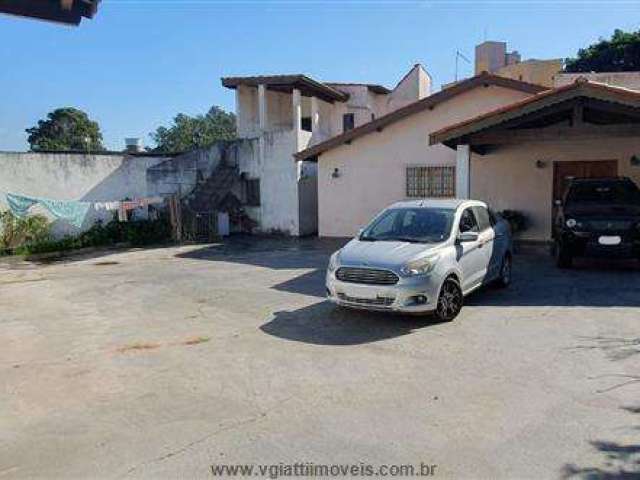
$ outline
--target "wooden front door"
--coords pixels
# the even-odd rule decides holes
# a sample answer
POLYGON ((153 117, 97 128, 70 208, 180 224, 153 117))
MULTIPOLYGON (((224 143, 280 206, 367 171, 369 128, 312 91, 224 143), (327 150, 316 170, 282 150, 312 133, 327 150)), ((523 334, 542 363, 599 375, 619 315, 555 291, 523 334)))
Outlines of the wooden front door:
POLYGON ((554 163, 554 174, 553 197, 554 205, 556 200, 563 200, 570 180, 574 178, 585 178, 608 177, 617 176, 618 169, 617 160, 607 160, 605 161, 559 161, 554 163))

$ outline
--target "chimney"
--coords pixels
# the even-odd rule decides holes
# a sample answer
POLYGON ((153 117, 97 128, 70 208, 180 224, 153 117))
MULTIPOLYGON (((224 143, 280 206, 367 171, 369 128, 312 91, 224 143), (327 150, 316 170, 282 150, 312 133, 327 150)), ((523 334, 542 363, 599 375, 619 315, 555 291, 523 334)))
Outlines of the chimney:
POLYGON ((136 137, 137 138, 125 138, 126 152, 131 153, 139 153, 143 151, 143 145, 141 139, 136 137))
POLYGON ((521 61, 521 56, 519 52, 515 50, 514 51, 506 53, 506 65, 510 65, 520 63, 521 61))

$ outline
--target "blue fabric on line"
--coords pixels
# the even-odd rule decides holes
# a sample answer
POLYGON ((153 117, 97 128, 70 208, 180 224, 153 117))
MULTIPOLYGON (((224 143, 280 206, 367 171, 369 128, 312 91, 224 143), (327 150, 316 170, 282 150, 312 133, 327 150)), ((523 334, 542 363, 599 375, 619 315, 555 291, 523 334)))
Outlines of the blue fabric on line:
POLYGON ((8 193, 6 196, 9 207, 14 214, 19 217, 23 217, 27 215, 29 208, 37 204, 41 205, 49 211, 54 217, 65 220, 74 226, 80 228, 83 223, 91 204, 87 202, 54 200, 50 199, 8 193))

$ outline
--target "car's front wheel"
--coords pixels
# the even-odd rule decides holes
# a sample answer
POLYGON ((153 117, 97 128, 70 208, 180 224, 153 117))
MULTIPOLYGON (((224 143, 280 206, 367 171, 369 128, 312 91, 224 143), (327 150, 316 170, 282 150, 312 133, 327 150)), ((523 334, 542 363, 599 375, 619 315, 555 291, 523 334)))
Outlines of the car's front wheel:
POLYGON ((452 321, 461 311, 463 304, 463 294, 460 285, 454 277, 449 277, 444 282, 441 289, 434 314, 435 318, 440 321, 445 322, 452 321))

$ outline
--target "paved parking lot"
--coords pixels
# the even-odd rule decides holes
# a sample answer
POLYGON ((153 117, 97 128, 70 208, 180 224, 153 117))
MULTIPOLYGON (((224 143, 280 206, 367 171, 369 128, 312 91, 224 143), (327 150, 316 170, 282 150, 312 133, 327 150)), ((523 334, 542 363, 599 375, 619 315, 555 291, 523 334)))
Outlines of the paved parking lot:
POLYGON ((236 239, 232 244, 120 252, 44 265, 20 263, 0 264, 0 478, 72 477, 95 478, 211 478, 211 464, 272 464, 304 462, 319 464, 436 464, 435 478, 605 478, 632 478, 640 466, 640 267, 583 264, 568 272, 556 270, 546 255, 530 252, 516 256, 514 285, 507 291, 488 289, 472 295, 459 319, 450 324, 435 324, 426 319, 336 310, 323 299, 323 269, 333 245, 327 242, 236 239))

